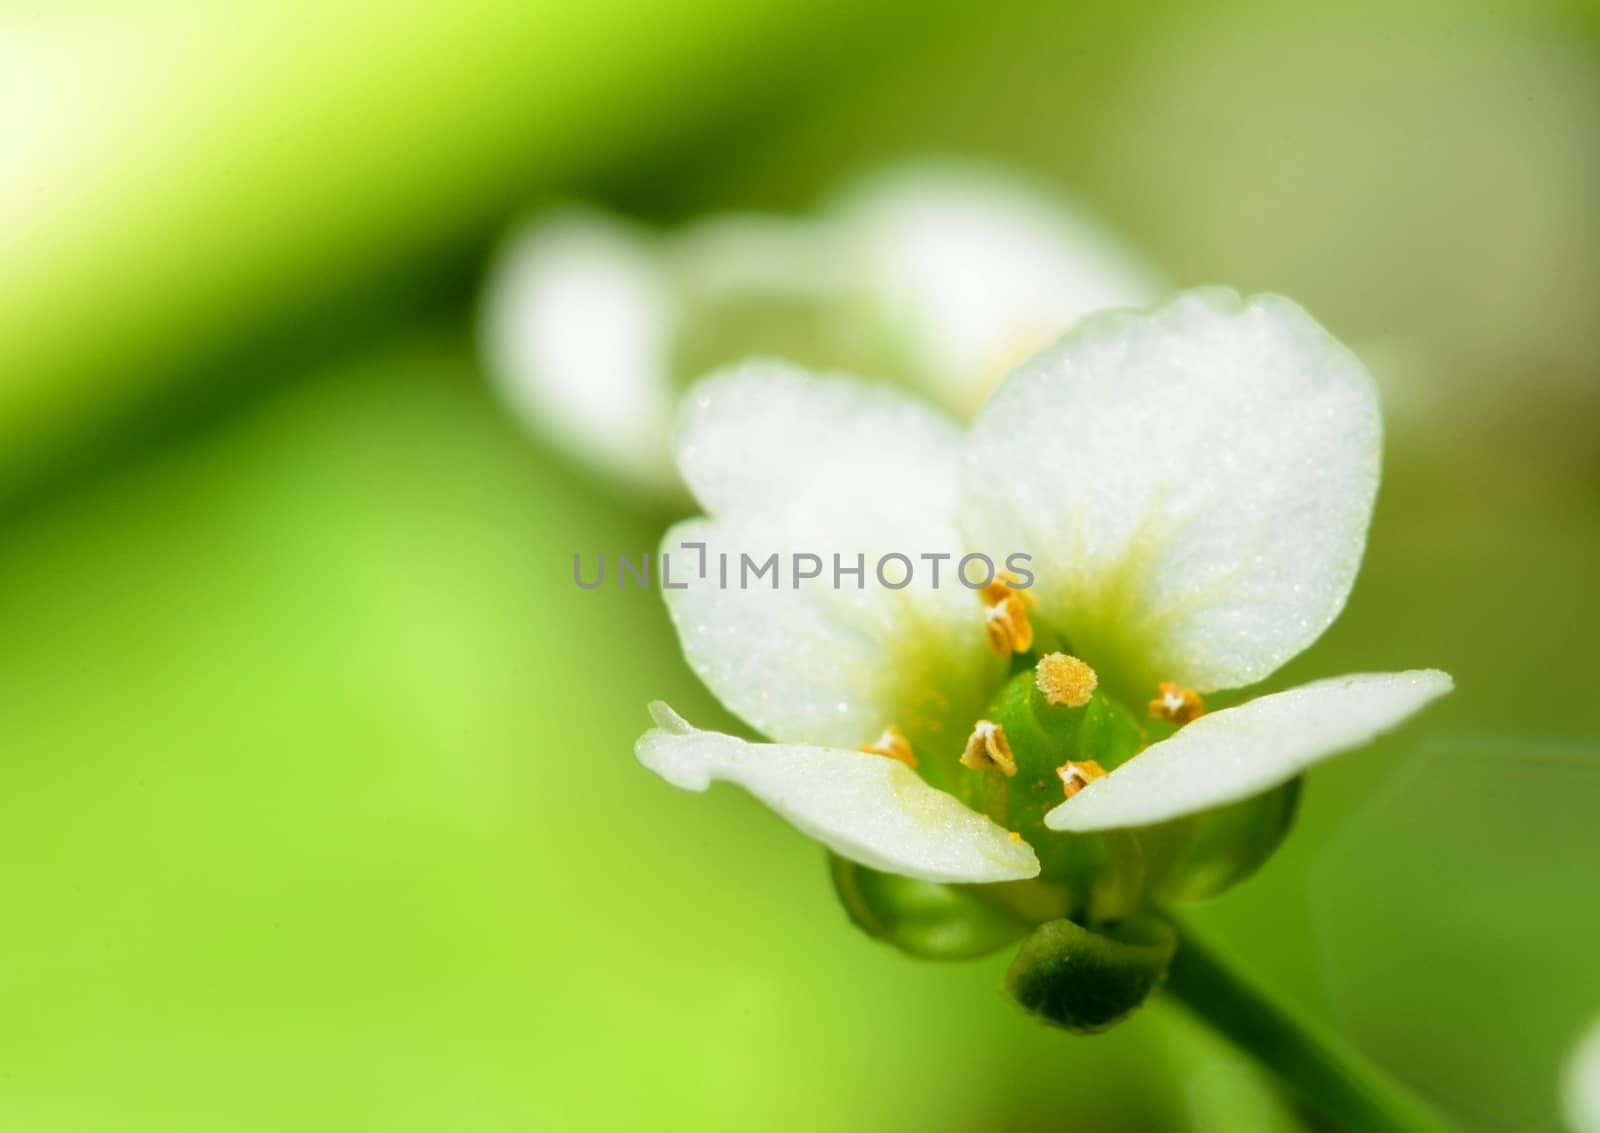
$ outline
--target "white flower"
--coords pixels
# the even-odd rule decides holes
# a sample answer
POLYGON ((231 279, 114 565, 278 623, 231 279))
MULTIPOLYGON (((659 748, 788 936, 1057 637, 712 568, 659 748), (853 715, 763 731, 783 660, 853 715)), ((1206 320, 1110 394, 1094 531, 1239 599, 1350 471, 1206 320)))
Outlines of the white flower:
POLYGON ((662 495, 678 489, 670 451, 671 414, 683 385, 710 369, 752 354, 779 354, 816 365, 911 383, 961 416, 969 416, 1004 370, 1094 310, 1152 303, 1164 288, 1159 278, 1093 220, 1061 201, 995 170, 965 163, 937 162, 903 166, 863 180, 811 218, 739 213, 710 217, 662 234, 595 210, 567 206, 537 217, 512 234, 492 271, 483 309, 482 335, 488 368, 508 403, 529 425, 580 458, 644 493, 662 495))
POLYGON ((661 706, 636 752, 644 764, 676 785, 701 791, 715 778, 738 783, 837 853, 873 868, 931 881, 990 882, 1036 876, 1054 835, 1150 826, 1256 796, 1397 724, 1452 687, 1448 675, 1430 670, 1327 679, 1199 717, 1109 770, 1068 760, 1056 804, 1028 842, 957 801, 963 782, 1007 773, 980 721, 1007 679, 1012 652, 1032 658, 1032 641, 1066 640, 1087 666, 1061 661, 1050 703, 1137 702, 1182 723, 1198 710, 1199 694, 1256 683, 1313 642, 1341 610, 1357 570, 1379 477, 1380 422, 1372 383, 1355 358, 1289 300, 1203 288, 1150 313, 1101 313, 1009 374, 967 432, 893 387, 753 360, 706 380, 687 399, 677 448, 680 471, 708 515, 670 530, 662 550, 703 542, 711 555, 780 556, 778 587, 720 587, 715 570, 665 594, 687 658, 707 686, 772 744, 696 730, 661 706), (1031 554, 1036 606, 1011 609, 1026 635, 993 634, 994 594, 979 597, 950 575, 963 553, 1031 554), (797 552, 873 564, 886 553, 949 555, 940 587, 920 568, 908 587, 801 585, 788 566, 797 552))

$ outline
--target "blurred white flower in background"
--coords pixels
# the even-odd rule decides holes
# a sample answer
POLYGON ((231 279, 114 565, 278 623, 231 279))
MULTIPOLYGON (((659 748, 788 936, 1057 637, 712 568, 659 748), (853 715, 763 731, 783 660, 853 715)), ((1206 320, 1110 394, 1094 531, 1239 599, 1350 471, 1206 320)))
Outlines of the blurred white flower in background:
POLYGON ((657 231, 594 209, 566 206, 537 215, 512 233, 491 271, 483 307, 482 342, 491 375, 510 406, 531 428, 578 459, 637 493, 664 499, 683 498, 668 446, 677 396, 694 379, 722 364, 756 354, 780 355, 820 369, 846 370, 909 384, 960 417, 970 417, 1003 373, 1095 310, 1151 305, 1166 289, 1159 274, 1098 221, 1062 198, 995 168, 958 161, 925 161, 891 168, 851 184, 809 218, 743 213, 708 216, 673 231, 657 231))
POLYGON ((997 171, 952 164, 921 164, 886 171, 843 192, 830 213, 842 230, 852 271, 863 281, 893 337, 907 352, 907 371, 924 393, 965 419, 972 417, 1004 372, 1044 347, 1085 315, 1108 308, 1149 306, 1169 288, 1158 272, 1093 216, 997 171))
POLYGON ((1597 1018, 1580 1039, 1569 1056, 1564 1072, 1563 1085, 1564 1117, 1572 1133, 1600 1133, 1600 1018, 1597 1018))
POLYGON ((504 251, 486 299, 484 333, 489 369, 510 404, 527 423, 623 479, 645 488, 665 473, 661 444, 673 399, 664 361, 675 313, 673 288, 648 235, 601 213, 572 209, 552 213, 517 234, 504 251))

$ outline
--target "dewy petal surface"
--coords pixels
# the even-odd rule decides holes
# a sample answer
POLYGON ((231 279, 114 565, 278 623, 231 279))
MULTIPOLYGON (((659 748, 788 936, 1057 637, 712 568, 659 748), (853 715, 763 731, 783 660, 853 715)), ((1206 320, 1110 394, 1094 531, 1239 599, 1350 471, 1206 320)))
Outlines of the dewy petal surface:
POLYGON ((638 740, 636 754, 641 763, 676 787, 703 792, 714 779, 738 784, 807 835, 841 855, 870 868, 937 883, 983 883, 1025 879, 1037 875, 1040 863, 1027 843, 1013 840, 1003 828, 918 778, 908 767, 894 760, 857 751, 816 746, 751 743, 728 735, 695 729, 660 701, 650 706, 657 726, 638 740))
POLYGON ((543 215, 515 233, 498 257, 485 295, 482 334, 492 376, 509 404, 530 427, 572 451, 575 456, 657 494, 672 495, 676 486, 669 457, 674 402, 668 355, 678 316, 672 281, 654 242, 643 230, 599 212, 574 207, 543 215))
POLYGON ((1355 674, 1318 681, 1203 716, 1137 755, 1047 814, 1045 822, 1053 830, 1082 832, 1150 825, 1251 797, 1291 779, 1319 761, 1370 742, 1454 687, 1450 676, 1434 669, 1387 674, 1355 674))
MULTIPOLYGON (((729 708, 771 739, 854 748, 870 742, 891 725, 901 728, 927 757, 930 741, 953 762, 1000 662, 987 651, 979 598, 954 578, 963 547, 954 522, 960 442, 956 426, 914 398, 883 384, 814 375, 787 363, 755 359, 708 378, 686 396, 678 449, 680 471, 710 516, 676 525, 661 543, 673 576, 663 590, 687 657, 695 671, 729 708), (899 590, 881 584, 874 570, 885 553, 905 555, 913 566, 912 583, 899 590), (823 574, 811 580, 795 578, 795 555, 815 555, 823 574), (745 554, 758 567, 776 553, 776 573, 754 579, 741 570, 745 554), (947 554, 937 589, 924 554, 947 554), (846 568, 863 562, 865 578, 834 574, 834 554, 846 568), (701 578, 697 552, 681 549, 686 541, 706 544, 706 572, 701 578)), ((895 585, 905 577, 904 563, 890 561, 885 577, 895 585)))
POLYGON ((962 514, 966 529, 980 541, 1014 544, 1035 554, 1041 614, 1071 639, 1076 652, 1129 696, 1149 696, 1163 679, 1204 691, 1254 684, 1311 643, 1340 612, 1359 566, 1379 477, 1380 417, 1373 382, 1355 357, 1287 299, 1208 288, 1186 293, 1150 314, 1099 314, 1010 374, 977 419, 969 439, 962 514))
POLYGON ((928 384, 930 393, 963 416, 972 413, 1008 366, 1045 345, 1086 314, 1107 308, 1149 305, 1164 290, 1158 274, 1095 218, 1011 175, 977 163, 933 159, 886 170, 846 190, 829 210, 840 226, 866 291, 878 298, 893 329, 909 344, 915 370, 928 384))

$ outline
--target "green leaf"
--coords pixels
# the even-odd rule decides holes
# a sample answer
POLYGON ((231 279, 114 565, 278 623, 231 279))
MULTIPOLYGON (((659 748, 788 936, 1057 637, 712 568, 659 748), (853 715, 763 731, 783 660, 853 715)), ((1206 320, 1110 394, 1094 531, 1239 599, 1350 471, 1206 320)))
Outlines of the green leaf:
POLYGON ((1045 1021, 1077 1033, 1096 1033, 1113 1027, 1140 1006, 1165 977, 1176 943, 1176 935, 1168 923, 1150 916, 1094 932, 1066 919, 1041 924, 1023 943, 1005 978, 1007 990, 1020 1006, 1045 1021))
POLYGON ((853 923, 870 935, 921 959, 960 960, 986 955, 1020 938, 1030 926, 1008 910, 979 896, 980 887, 942 885, 875 871, 835 855, 830 855, 830 873, 838 896, 853 923))

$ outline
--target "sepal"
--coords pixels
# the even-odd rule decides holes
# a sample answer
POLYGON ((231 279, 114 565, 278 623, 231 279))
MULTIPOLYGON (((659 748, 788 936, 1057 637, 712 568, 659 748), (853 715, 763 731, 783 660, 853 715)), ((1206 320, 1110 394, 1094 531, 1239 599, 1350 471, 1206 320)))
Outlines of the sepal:
POLYGON ((830 853, 830 873, 836 893, 852 922, 864 932, 918 958, 938 960, 965 960, 988 954, 1018 940, 1030 927, 1009 910, 982 898, 978 887, 939 884, 876 871, 830 853))
POLYGON ((1150 870, 1150 890, 1154 900, 1170 904, 1210 899, 1251 876, 1278 849, 1292 827, 1297 813, 1303 778, 1299 777, 1257 796, 1139 830, 1137 835, 1150 870))

